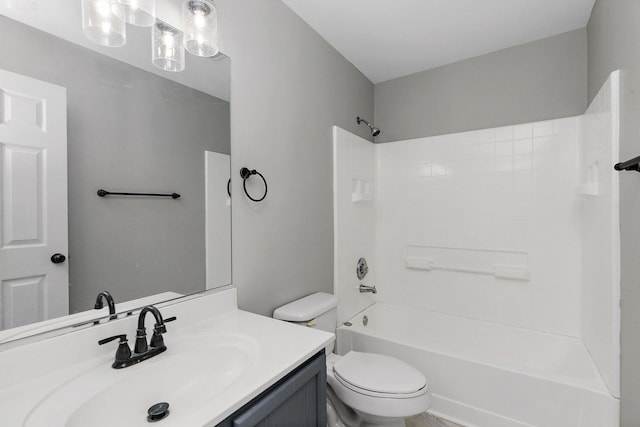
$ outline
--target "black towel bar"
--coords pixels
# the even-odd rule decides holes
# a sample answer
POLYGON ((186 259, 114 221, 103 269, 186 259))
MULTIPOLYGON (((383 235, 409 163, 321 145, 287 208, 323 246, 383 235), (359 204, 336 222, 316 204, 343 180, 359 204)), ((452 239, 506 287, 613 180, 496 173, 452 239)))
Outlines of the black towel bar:
POLYGON ((181 195, 177 193, 166 194, 154 193, 142 193, 120 192, 113 192, 107 191, 103 189, 99 189, 96 194, 100 197, 103 197, 111 195, 137 196, 160 197, 170 197, 174 199, 177 199, 181 197, 181 195))
POLYGON ((614 165, 614 169, 618 171, 626 170, 629 171, 636 171, 640 172, 640 156, 636 157, 627 161, 618 163, 614 165))

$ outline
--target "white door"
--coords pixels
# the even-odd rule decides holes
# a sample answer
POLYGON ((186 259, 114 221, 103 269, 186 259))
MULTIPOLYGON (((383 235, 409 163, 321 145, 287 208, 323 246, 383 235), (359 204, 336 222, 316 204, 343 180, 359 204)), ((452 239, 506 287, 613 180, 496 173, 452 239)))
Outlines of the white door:
POLYGON ((67 172, 66 89, 61 87, 0 69, 0 329, 7 329, 68 314, 68 263, 55 254, 66 256, 68 247, 67 232, 67 172))

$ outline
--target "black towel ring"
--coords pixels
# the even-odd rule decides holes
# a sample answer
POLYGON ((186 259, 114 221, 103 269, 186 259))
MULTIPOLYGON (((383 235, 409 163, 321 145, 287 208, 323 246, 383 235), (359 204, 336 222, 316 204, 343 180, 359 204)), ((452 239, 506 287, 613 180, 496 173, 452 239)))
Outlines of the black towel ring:
POLYGON ((260 202, 265 199, 267 194, 268 188, 267 182, 263 175, 254 169, 255 170, 251 170, 243 166, 240 171, 240 175, 243 180, 243 188, 246 195, 249 199, 255 202, 260 202), (256 199, 251 196, 248 192, 246 188, 246 182, 248 178, 253 175, 259 175, 262 179, 264 183, 265 188, 264 193, 260 198, 256 199))
POLYGON ((229 196, 230 198, 231 196, 231 187, 230 189, 231 182, 231 178, 229 178, 227 184, 227 192, 229 196))

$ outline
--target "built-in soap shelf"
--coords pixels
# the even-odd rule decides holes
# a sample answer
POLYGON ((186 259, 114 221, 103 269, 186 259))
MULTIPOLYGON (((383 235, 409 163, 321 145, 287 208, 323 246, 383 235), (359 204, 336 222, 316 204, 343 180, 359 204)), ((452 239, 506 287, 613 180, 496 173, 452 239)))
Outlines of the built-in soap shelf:
POLYGON ((502 251, 486 249, 473 249, 412 245, 408 245, 405 263, 405 268, 428 271, 439 270, 486 275, 491 275, 497 278, 524 281, 531 281, 531 274, 528 264, 528 253, 516 251, 502 251))
POLYGON ((599 194, 599 184, 596 182, 591 182, 587 183, 584 183, 579 187, 578 192, 579 194, 589 196, 598 196, 599 194))
POLYGON ((583 183, 579 186, 578 190, 578 194, 589 196, 599 196, 599 179, 598 177, 599 163, 597 160, 585 167, 584 172, 583 183))
POLYGON ((367 180, 362 178, 352 178, 352 202, 358 202, 369 201, 373 200, 372 193, 371 183, 367 180))

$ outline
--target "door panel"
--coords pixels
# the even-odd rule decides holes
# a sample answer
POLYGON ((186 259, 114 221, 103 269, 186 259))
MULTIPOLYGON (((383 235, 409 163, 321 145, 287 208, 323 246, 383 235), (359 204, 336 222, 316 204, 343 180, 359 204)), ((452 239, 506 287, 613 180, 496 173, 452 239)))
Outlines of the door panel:
POLYGON ((2 144, 2 180, 3 184, 2 199, 2 238, 3 248, 38 244, 44 244, 43 228, 44 224, 43 211, 43 191, 44 187, 43 178, 43 149, 8 145, 2 144))
POLYGON ((68 263, 53 264, 50 257, 55 253, 68 254, 67 229, 67 181, 66 90, 61 87, 6 71, 0 69, 0 284, 0 329, 15 327, 68 314, 68 263))
POLYGON ((45 299, 44 293, 46 286, 46 276, 36 276, 10 280, 6 280, 2 282, 2 300, 4 301, 2 313, 3 318, 2 321, 8 328, 37 322, 47 318, 46 307, 39 303, 45 299))

